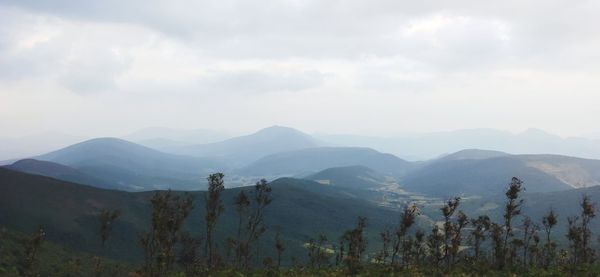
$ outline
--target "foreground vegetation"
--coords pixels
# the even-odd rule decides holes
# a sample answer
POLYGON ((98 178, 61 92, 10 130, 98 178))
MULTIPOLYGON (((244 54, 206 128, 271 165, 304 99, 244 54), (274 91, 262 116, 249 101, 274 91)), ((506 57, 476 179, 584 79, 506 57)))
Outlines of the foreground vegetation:
MULTIPOLYGON (((508 276, 515 274, 522 276, 597 276, 600 272, 595 247, 598 241, 589 226, 596 214, 596 209, 589 196, 582 196, 579 214, 568 218, 567 245, 562 245, 552 239, 558 222, 557 212, 551 209, 541 219, 532 219, 521 213, 523 202, 519 195, 524 189, 522 180, 513 177, 505 193, 506 199, 501 222, 495 222, 486 215, 471 218, 461 210, 461 198, 450 198, 440 209, 443 221, 433 225, 428 232, 415 227, 420 214, 419 206, 408 203, 398 215, 396 226, 380 231, 380 242, 370 242, 381 246, 379 250, 367 252, 368 241, 364 229, 369 223, 367 218, 359 217, 354 228, 344 231, 336 239, 317 234, 304 243, 306 258, 293 257, 290 262, 282 259, 287 247, 279 233, 269 242, 263 236, 269 227, 265 223, 265 213, 273 199, 271 186, 263 179, 250 190, 242 190, 235 196, 234 207, 225 207, 222 197, 224 189, 223 174, 217 173, 208 177, 208 189, 203 207, 195 207, 191 195, 166 191, 156 192, 151 200, 151 223, 147 231, 139 235, 139 242, 143 249, 144 261, 138 265, 118 264, 100 257, 82 254, 70 254, 54 245, 44 241, 45 231, 43 226, 29 236, 16 235, 6 231, 0 236, 2 260, 0 264, 0 275, 45 276, 49 275, 66 276, 238 276, 242 275, 257 276, 429 276, 433 275, 468 276, 508 276), (215 241, 215 226, 226 208, 233 208, 237 214, 236 230, 223 241, 215 241), (204 225, 203 237, 191 235, 184 226, 192 209, 204 209, 204 222, 197 222, 204 225), (266 256, 263 251, 276 254, 266 256)), ((122 214, 116 210, 103 210, 98 215, 98 239, 103 247, 110 247, 112 227, 122 214)))

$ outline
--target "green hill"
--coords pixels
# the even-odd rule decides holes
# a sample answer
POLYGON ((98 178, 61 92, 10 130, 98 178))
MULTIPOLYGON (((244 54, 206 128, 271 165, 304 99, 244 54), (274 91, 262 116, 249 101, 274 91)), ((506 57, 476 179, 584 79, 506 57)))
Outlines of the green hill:
MULTIPOLYGON (((103 254, 116 259, 131 261, 140 261, 142 252, 138 242, 138 234, 149 226, 150 214, 149 200, 154 192, 145 192, 135 193, 100 189, 41 176, 28 174, 0 168, 0 221, 0 225, 21 232, 30 232, 40 225, 45 226, 48 240, 78 251, 103 254), (108 249, 102 250, 98 236, 98 223, 96 217, 101 209, 120 209, 123 215, 114 224, 114 235, 110 240, 108 249)), ((353 227, 358 216, 365 216, 369 218, 368 236, 375 242, 381 229, 395 220, 398 216, 394 211, 380 207, 357 196, 337 188, 328 187, 311 181, 288 178, 284 178, 271 182, 274 200, 267 210, 265 219, 269 229, 263 240, 265 254, 272 254, 272 240, 275 230, 280 230, 289 250, 286 254, 286 262, 293 255, 302 259, 307 255, 302 245, 310 238, 325 233, 331 240, 337 240, 344 230, 353 227)), ((235 234, 237 218, 233 204, 234 197, 240 190, 253 188, 226 189, 223 196, 226 209, 216 226, 217 242, 221 245, 226 237, 235 234)), ((202 231, 204 222, 202 212, 204 205, 204 192, 192 192, 195 207, 187 223, 187 230, 197 235, 202 231)))
POLYGON ((99 138, 86 141, 36 157, 35 159, 54 162, 74 168, 89 175, 108 181, 121 189, 130 190, 144 190, 174 188, 172 189, 201 189, 202 180, 211 172, 225 169, 224 165, 214 160, 169 154, 116 138, 99 138))
POLYGON ((384 175, 364 166, 348 166, 346 167, 339 167, 329 168, 305 177, 307 179, 321 183, 338 187, 361 189, 372 189, 380 187, 388 181, 384 175))
POLYGON ((328 168, 352 166, 359 165, 368 167, 385 174, 396 176, 402 176, 413 167, 412 163, 403 160, 393 155, 379 152, 369 148, 347 147, 318 147, 269 155, 239 170, 240 175, 264 176, 283 175, 295 176, 294 175, 314 173, 328 168))
POLYGON ((111 189, 118 189, 118 187, 110 184, 110 182, 90 175, 70 167, 56 163, 45 161, 41 161, 33 159, 23 159, 25 160, 20 160, 12 164, 4 167, 9 169, 26 173, 35 174, 71 182, 90 185, 95 187, 111 189))

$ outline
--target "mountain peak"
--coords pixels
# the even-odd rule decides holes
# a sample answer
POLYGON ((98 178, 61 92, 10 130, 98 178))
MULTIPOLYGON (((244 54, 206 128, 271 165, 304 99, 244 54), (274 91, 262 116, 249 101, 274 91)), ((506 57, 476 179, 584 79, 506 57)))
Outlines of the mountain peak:
POLYGON ((100 138, 95 138, 83 141, 84 142, 78 143, 81 144, 135 144, 131 142, 126 140, 114 137, 98 137, 100 138))
POLYGON ((299 135, 308 136, 308 135, 296 129, 288 127, 278 125, 274 125, 269 127, 267 127, 259 130, 254 134, 257 135, 299 135))

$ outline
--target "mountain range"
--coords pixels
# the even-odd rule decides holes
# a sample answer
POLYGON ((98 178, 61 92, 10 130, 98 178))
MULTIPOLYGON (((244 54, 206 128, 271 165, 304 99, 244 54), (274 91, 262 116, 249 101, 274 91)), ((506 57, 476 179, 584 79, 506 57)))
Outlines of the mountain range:
POLYGON ((257 131, 259 132, 248 135, 231 138, 223 141, 206 144, 189 145, 181 147, 174 147, 168 150, 168 152, 199 157, 213 157, 228 161, 228 162, 237 166, 244 165, 257 160, 265 156, 281 152, 290 151, 321 146, 323 143, 308 135, 292 128, 277 126, 274 126, 257 131))
MULTIPOLYGON (((106 256, 111 258, 135 262, 142 260, 141 249, 136 236, 150 226, 150 202, 153 192, 128 192, 96 188, 43 176, 19 172, 4 168, 0 169, 0 226, 27 234, 42 224, 50 241, 78 251, 106 256), (97 215, 103 209, 118 209, 122 214, 114 224, 109 247, 103 248, 97 236, 97 215)), ((399 207, 413 201, 409 198, 402 200, 398 208, 382 206, 374 200, 363 196, 361 191, 368 192, 369 188, 359 186, 347 188, 336 184, 326 185, 308 180, 289 178, 280 178, 271 182, 273 201, 264 214, 269 227, 263 241, 271 241, 277 232, 281 232, 288 248, 286 256, 305 257, 304 243, 317 234, 322 234, 332 239, 339 237, 345 229, 352 228, 358 216, 368 217, 366 233, 369 243, 368 253, 373 253, 379 249, 379 232, 396 224, 399 219, 399 207)), ((579 209, 578 202, 585 193, 593 199, 600 199, 600 186, 594 187, 556 192, 536 193, 528 192, 523 195, 524 202, 523 213, 538 221, 551 207, 559 213, 559 224, 555 231, 557 238, 564 237, 566 217, 577 214, 579 209)), ((460 208, 471 217, 487 213, 494 220, 501 220, 501 211, 504 199, 501 195, 479 198, 466 198, 460 208)), ((223 193, 225 209, 216 227, 216 241, 223 241, 236 230, 236 216, 233 197, 243 189, 251 192, 252 188, 231 188, 223 193)), ((413 231, 419 229, 426 231, 430 225, 441 220, 439 208, 442 199, 418 203, 422 212, 413 231)), ((203 222, 202 208, 205 200, 205 191, 190 192, 196 206, 185 226, 193 235, 199 235, 200 231, 197 226, 203 222)), ((318 174, 355 170, 372 173, 368 168, 350 168, 330 170, 318 174)), ((264 246, 263 255, 273 255, 273 248, 264 246)), ((600 228, 600 222, 593 221, 591 227, 595 229, 600 228)), ((330 174, 328 178, 336 179, 330 174)))
POLYGON ((396 183, 398 188, 413 193, 441 197, 456 195, 493 195, 503 190, 506 185, 507 176, 518 176, 526 181, 530 192, 549 192, 600 185, 600 161, 556 155, 514 155, 499 151, 471 149, 463 150, 423 162, 410 162, 390 154, 363 147, 322 146, 328 143, 291 128, 274 126, 249 135, 231 138, 217 143, 188 146, 190 150, 179 148, 182 154, 168 153, 117 138, 101 138, 89 140, 22 161, 18 161, 7 168, 98 187, 134 191, 159 189, 198 190, 205 188, 205 178, 210 173, 220 171, 233 180, 230 186, 241 186, 250 184, 260 178, 286 177, 306 177, 312 180, 331 180, 339 185, 354 186, 360 184, 375 190, 378 183, 396 183), (385 178, 388 182, 380 182, 385 178))
POLYGON ((416 134, 408 134, 389 137, 360 136, 356 135, 316 135, 318 139, 342 146, 356 146, 369 147, 384 152, 391 153, 405 159, 414 161, 421 160, 428 160, 465 149, 490 149, 515 154, 551 154, 572 156, 595 159, 600 159, 600 139, 593 137, 573 137, 565 138, 532 128, 520 133, 514 133, 493 129, 469 129, 453 131, 416 134))
MULTIPOLYGON (((218 142, 188 146, 179 143, 170 149, 159 150, 119 138, 100 138, 88 140, 40 155, 22 159, 0 168, 0 226, 19 233, 29 233, 40 225, 44 226, 48 240, 67 249, 122 260, 136 262, 142 259, 137 235, 150 226, 150 200, 155 190, 173 189, 175 194, 187 193, 193 197, 196 205, 185 228, 195 235, 200 235, 206 196, 206 176, 214 172, 224 172, 228 177, 223 195, 225 210, 216 227, 216 241, 223 242, 236 230, 237 215, 234 208, 234 197, 242 190, 252 191, 251 185, 260 178, 267 178, 272 188, 273 200, 265 215, 268 230, 263 241, 272 241, 278 231, 282 234, 288 248, 286 256, 306 257, 305 242, 322 233, 334 241, 345 230, 353 227, 358 216, 368 217, 366 233, 369 243, 368 253, 379 250, 379 232, 398 223, 400 209, 411 202, 417 204, 421 211, 414 229, 428 230, 442 219, 439 210, 445 199, 456 196, 464 197, 461 209, 470 216, 487 214, 497 221, 502 219, 501 211, 505 201, 503 193, 513 175, 522 179, 525 187, 523 212, 538 221, 549 208, 557 209, 560 217, 557 239, 563 238, 567 217, 578 213, 578 202, 583 193, 600 200, 600 160, 548 154, 512 154, 498 150, 465 149, 424 161, 408 161, 397 156, 366 147, 339 146, 289 128, 275 126, 249 135, 231 138, 218 142), (103 249, 97 237, 98 213, 103 209, 118 209, 123 214, 114 225, 110 248, 103 249)), ((264 255, 274 255, 272 247, 265 247, 264 255)), ((594 221, 592 228, 600 228, 600 223, 594 221)))

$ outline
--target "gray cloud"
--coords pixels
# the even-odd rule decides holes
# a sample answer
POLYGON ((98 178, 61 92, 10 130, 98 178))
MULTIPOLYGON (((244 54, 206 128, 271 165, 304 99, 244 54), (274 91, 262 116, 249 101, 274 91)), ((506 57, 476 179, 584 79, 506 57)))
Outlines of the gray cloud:
POLYGON ((140 125, 181 123, 193 127, 211 127, 213 113, 224 123, 247 128, 278 123, 321 129, 337 128, 348 132, 359 126, 364 130, 387 132, 389 127, 423 131, 449 128, 492 127, 521 129, 533 126, 564 133, 595 132, 590 115, 600 114, 596 106, 600 75, 600 38, 597 34, 599 1, 540 0, 528 1, 399 1, 395 0, 367 1, 352 0, 264 1, 223 0, 215 1, 135 1, 0 0, 0 106, 4 120, 0 119, 0 126, 12 130, 70 125, 73 115, 89 112, 87 120, 97 127, 128 129, 140 125), (197 109, 200 104, 214 101, 225 103, 220 110, 197 109), (129 119, 114 128, 108 122, 119 118, 129 119), (502 105, 511 105, 515 110, 508 118, 502 105), (147 113, 145 117, 128 110, 135 105, 136 109, 147 113), (157 110, 168 111, 159 116, 147 115, 157 110), (46 105, 31 105, 33 99, 46 105), (554 113, 558 109, 564 110, 561 117, 554 113), (260 113, 248 106, 261 107, 260 113), (397 122, 408 117, 415 121, 397 122), (182 117, 195 119, 183 123, 182 117))
POLYGON ((325 79, 325 75, 317 71, 309 71, 286 73, 268 73, 257 71, 242 71, 238 72, 215 72, 210 74, 210 76, 203 77, 198 80, 198 88, 205 91, 226 91, 244 93, 253 93, 282 91, 299 91, 314 88, 322 85, 325 79))

